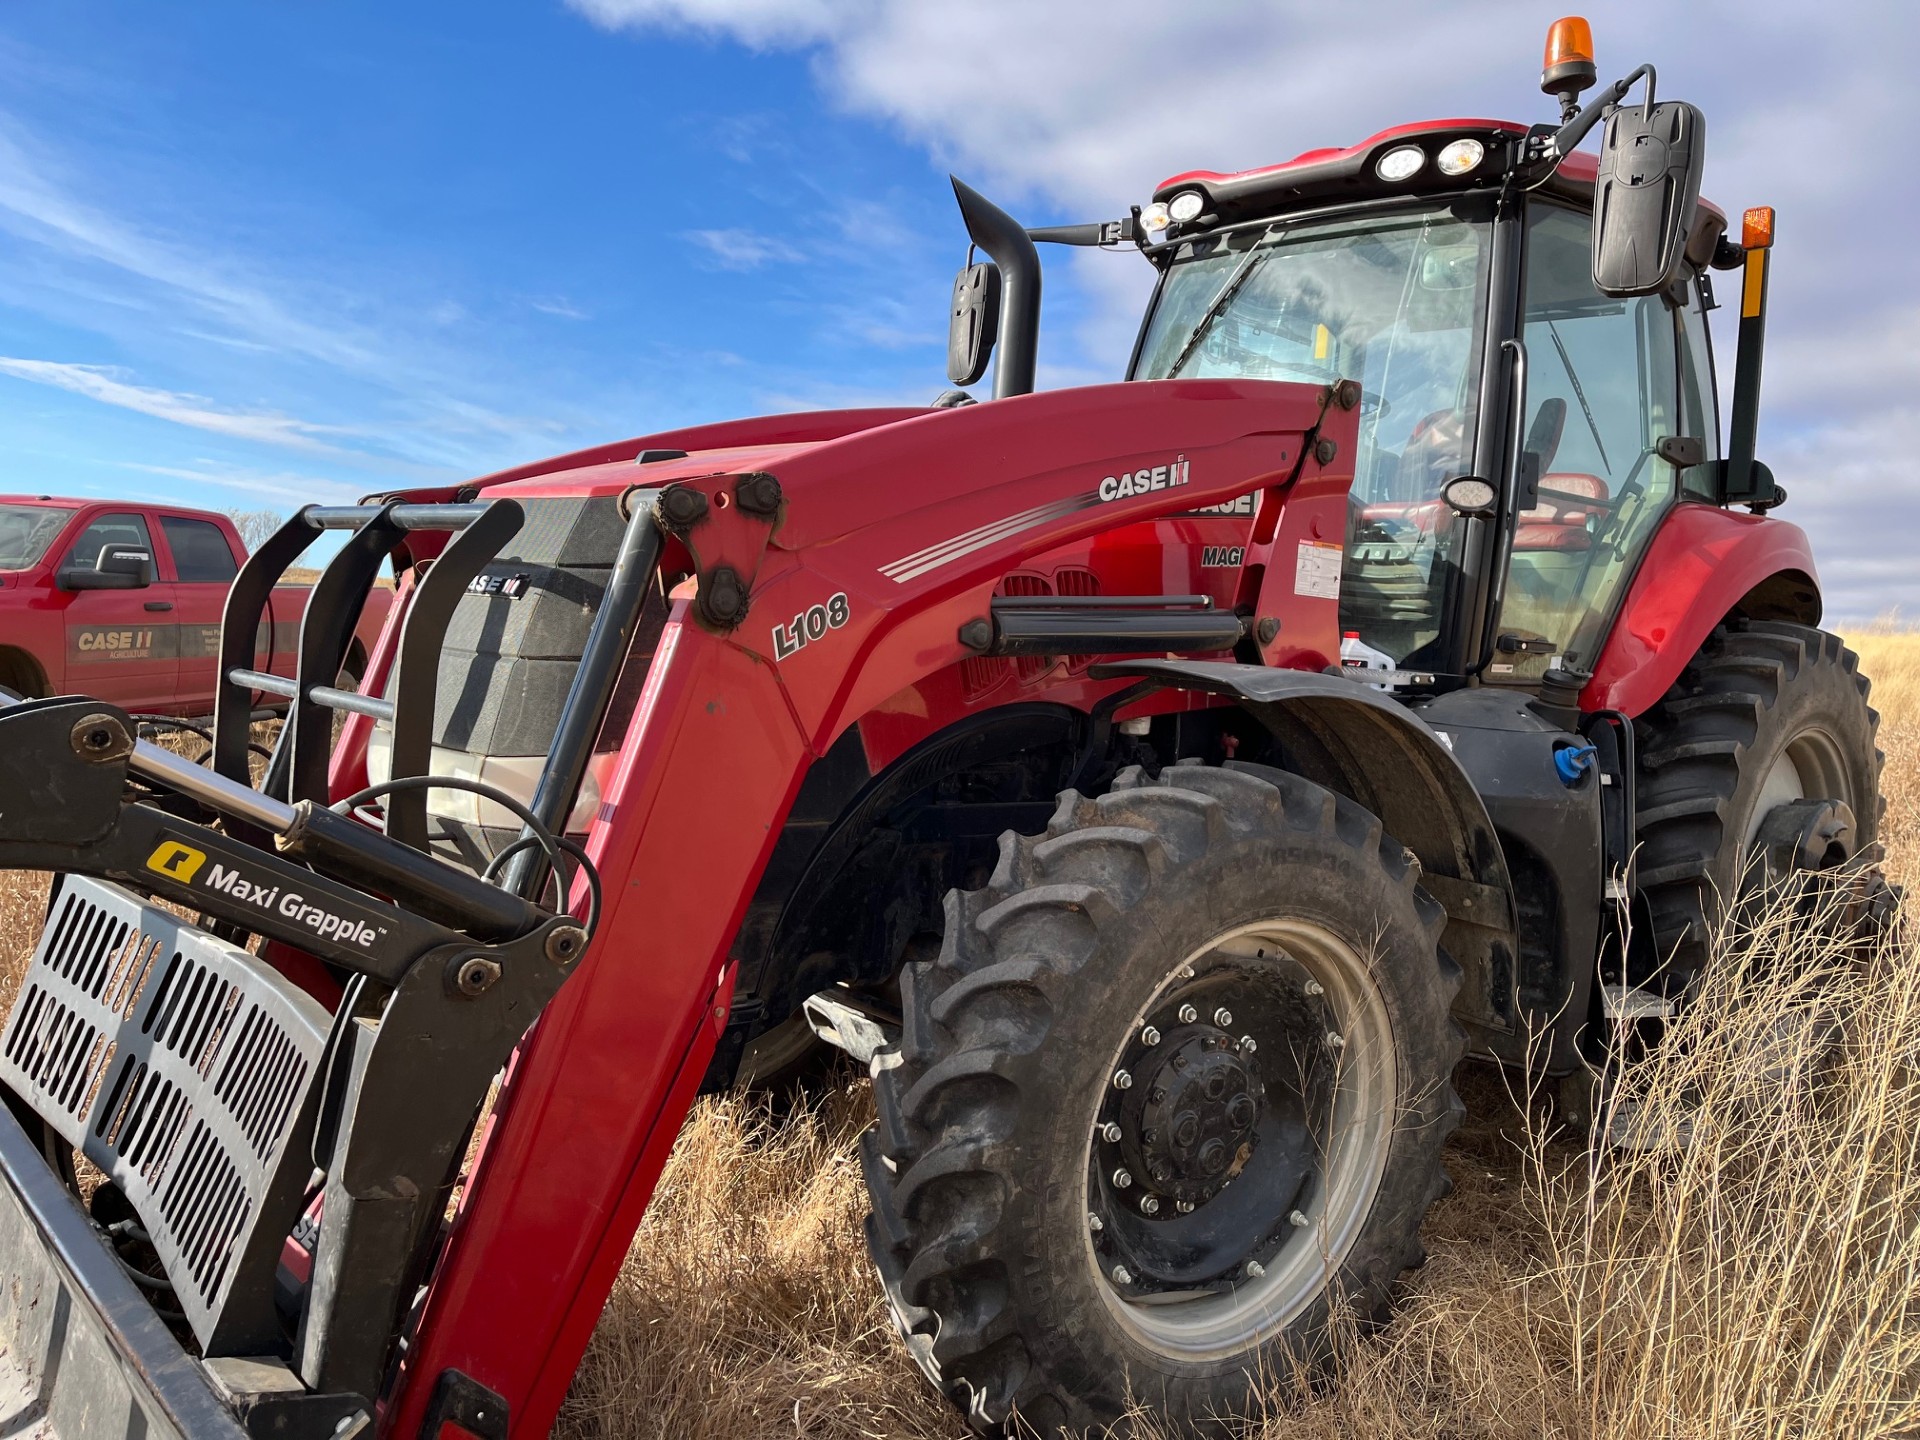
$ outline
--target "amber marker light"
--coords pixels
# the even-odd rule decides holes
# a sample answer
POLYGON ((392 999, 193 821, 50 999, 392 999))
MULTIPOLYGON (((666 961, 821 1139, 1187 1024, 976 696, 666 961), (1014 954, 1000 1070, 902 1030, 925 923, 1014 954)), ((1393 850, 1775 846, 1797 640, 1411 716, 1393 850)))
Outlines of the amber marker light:
POLYGON ((1742 227, 1742 247, 1749 250, 1770 248, 1773 242, 1775 213, 1772 206, 1748 208, 1743 214, 1742 227))
POLYGON ((1548 94, 1577 94, 1594 84, 1597 78, 1591 27, 1585 17, 1569 16, 1556 20, 1549 28, 1544 49, 1541 89, 1548 94))

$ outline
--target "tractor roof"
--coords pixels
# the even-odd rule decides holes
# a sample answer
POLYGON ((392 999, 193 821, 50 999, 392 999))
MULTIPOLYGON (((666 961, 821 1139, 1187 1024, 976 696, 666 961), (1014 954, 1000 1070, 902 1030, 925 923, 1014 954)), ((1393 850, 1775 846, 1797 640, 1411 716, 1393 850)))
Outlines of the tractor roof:
MULTIPOLYGON (((1482 118, 1435 119, 1390 128, 1349 147, 1312 149, 1282 163, 1238 172, 1188 171, 1162 181, 1152 198, 1165 203, 1183 191, 1198 190, 1205 198, 1204 213, 1225 224, 1307 204, 1496 187, 1501 182, 1509 142, 1528 133, 1529 127, 1512 121, 1482 118), (1406 180, 1391 182, 1379 178, 1376 168, 1387 151, 1417 144, 1432 157, 1452 141, 1474 139, 1485 146, 1487 158, 1465 175, 1447 176, 1428 163, 1406 180)), ((1560 164, 1548 188, 1570 199, 1590 200, 1597 172, 1597 156, 1577 149, 1560 164)), ((1724 224, 1724 213, 1703 199, 1700 206, 1724 224)))

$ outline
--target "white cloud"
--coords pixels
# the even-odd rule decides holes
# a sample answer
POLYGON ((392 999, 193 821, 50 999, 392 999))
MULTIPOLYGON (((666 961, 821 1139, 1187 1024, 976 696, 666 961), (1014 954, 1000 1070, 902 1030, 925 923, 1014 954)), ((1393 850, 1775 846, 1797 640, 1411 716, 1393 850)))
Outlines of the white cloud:
POLYGON ((342 431, 279 415, 223 409, 203 397, 136 385, 117 378, 109 367, 0 356, 0 372, 30 382, 56 387, 103 403, 179 424, 243 440, 315 452, 338 453, 337 448, 317 438, 342 431))
POLYGON ((364 489, 296 472, 261 472, 239 469, 210 459, 193 465, 170 466, 137 462, 114 462, 119 468, 272 499, 291 509, 307 504, 355 504, 364 493, 364 489))
POLYGON ((759 269, 771 263, 791 262, 801 258, 797 251, 777 238, 744 228, 690 230, 685 235, 707 252, 710 262, 721 269, 744 272, 759 269))

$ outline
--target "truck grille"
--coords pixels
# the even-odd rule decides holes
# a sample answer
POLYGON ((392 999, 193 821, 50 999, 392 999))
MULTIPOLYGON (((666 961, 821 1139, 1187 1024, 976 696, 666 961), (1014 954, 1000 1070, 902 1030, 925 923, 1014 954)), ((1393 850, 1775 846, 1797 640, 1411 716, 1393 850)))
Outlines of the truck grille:
POLYGON ((272 1261, 293 1221, 311 1158, 291 1151, 331 1022, 324 1008, 266 964, 112 884, 69 875, 64 881, 0 1041, 0 1080, 121 1188, 146 1227, 188 1321, 209 1354, 260 1343, 271 1320, 272 1261))

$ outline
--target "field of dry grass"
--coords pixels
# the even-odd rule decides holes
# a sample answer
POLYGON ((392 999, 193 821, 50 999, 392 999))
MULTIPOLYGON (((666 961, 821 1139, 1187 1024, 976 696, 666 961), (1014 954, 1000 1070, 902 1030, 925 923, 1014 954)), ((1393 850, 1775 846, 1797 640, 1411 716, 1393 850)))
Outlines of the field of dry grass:
MULTIPOLYGON (((1920 948, 1891 946, 1868 968, 1838 965, 1806 942, 1807 926, 1777 922, 1728 941, 1728 963, 1665 1057, 1637 1071, 1653 1127, 1674 1120, 1660 1097, 1685 1094, 1695 1137, 1683 1154, 1592 1153, 1553 1131, 1550 1108, 1495 1070, 1468 1064, 1457 1078, 1472 1115, 1449 1145, 1455 1189, 1428 1221, 1429 1264, 1409 1281, 1405 1313, 1383 1335, 1347 1338, 1335 1386, 1273 1385, 1271 1411, 1248 1440, 1675 1437, 1920 1435, 1920 948)), ((853 1144, 870 1115, 863 1085, 851 1080, 782 1117, 739 1100, 705 1102, 690 1120, 572 1390, 557 1432, 571 1440, 958 1437, 962 1428, 929 1394, 895 1342, 859 1237, 865 1205, 853 1144)), ((1854 636, 1883 718, 1888 869, 1898 883, 1920 883, 1920 636, 1888 630, 1854 636)), ((18 965, 37 928, 44 880, 0 876, 0 1003, 10 1003, 18 965)))

